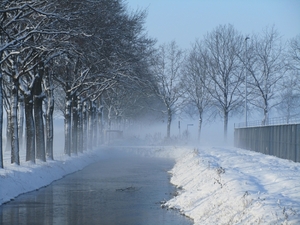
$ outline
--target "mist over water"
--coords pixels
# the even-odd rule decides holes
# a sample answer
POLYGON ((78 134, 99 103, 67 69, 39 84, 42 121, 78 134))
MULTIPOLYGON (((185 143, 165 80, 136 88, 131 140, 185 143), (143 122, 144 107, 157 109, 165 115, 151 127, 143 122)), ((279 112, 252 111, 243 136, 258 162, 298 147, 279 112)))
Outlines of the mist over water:
POLYGON ((133 125, 129 127, 124 127, 123 138, 124 136, 123 143, 125 145, 133 145, 137 144, 146 145, 177 145, 181 146, 188 145, 198 146, 199 145, 206 146, 210 146, 214 145, 221 146, 227 145, 232 146, 234 142, 233 138, 234 130, 234 122, 229 122, 228 126, 228 130, 227 141, 224 141, 223 123, 224 122, 220 121, 208 123, 203 123, 199 142, 198 137, 198 120, 180 120, 180 128, 179 130, 178 123, 179 120, 174 120, 171 125, 171 141, 166 140, 167 129, 167 125, 165 121, 153 122, 145 120, 133 125))

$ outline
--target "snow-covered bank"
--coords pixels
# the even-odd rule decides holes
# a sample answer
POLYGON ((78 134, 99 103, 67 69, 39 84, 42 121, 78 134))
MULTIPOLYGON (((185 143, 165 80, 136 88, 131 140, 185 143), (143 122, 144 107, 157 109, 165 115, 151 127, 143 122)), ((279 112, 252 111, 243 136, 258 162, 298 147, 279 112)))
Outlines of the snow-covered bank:
POLYGON ((22 162, 20 166, 13 164, 6 163, 5 169, 0 169, 0 205, 16 197, 21 194, 35 190, 50 184, 54 181, 60 179, 66 175, 77 171, 82 169, 86 166, 96 161, 101 155, 101 151, 87 151, 82 154, 78 154, 78 156, 74 156, 70 157, 69 156, 61 155, 58 160, 52 161, 42 162, 38 161, 34 164, 26 162, 22 162))
POLYGON ((183 157, 179 158, 174 168, 170 171, 172 174, 171 182, 181 188, 178 195, 166 203, 166 207, 179 209, 184 214, 194 220, 195 224, 300 224, 300 163, 297 163, 249 151, 233 148, 208 148, 202 147, 195 150, 191 151, 183 157))
POLYGON ((13 199, 21 194, 36 190, 50 184, 54 181, 62 178, 67 175, 80 170, 92 163, 104 157, 106 151, 115 151, 116 155, 120 153, 120 150, 125 153, 125 152, 137 154, 142 156, 171 157, 177 157, 180 151, 170 151, 174 148, 166 147, 122 147, 119 146, 111 147, 106 146, 94 151, 87 151, 82 154, 70 157, 60 153, 60 151, 56 149, 55 156, 55 161, 50 160, 46 162, 37 161, 36 164, 25 162, 25 152, 22 150, 20 157, 21 161, 21 165, 10 164, 10 152, 5 152, 4 157, 5 165, 4 169, 0 169, 0 205, 13 199))
POLYGON ((41 162, 35 164, 23 163, 19 166, 6 164, 5 169, 0 169, 0 204, 5 202, 23 193, 34 190, 47 185, 53 181, 61 178, 66 175, 79 170, 105 156, 107 152, 118 154, 134 153, 146 157, 162 157, 176 159, 175 167, 170 171, 172 175, 171 182, 179 187, 178 195, 167 202, 165 206, 178 209, 184 214, 194 220, 195 224, 300 224, 300 163, 293 162, 262 154, 230 147, 201 147, 197 149, 190 147, 144 146, 115 146, 107 147, 97 151, 89 151, 74 157, 69 157, 62 155, 57 156, 55 161, 41 162))

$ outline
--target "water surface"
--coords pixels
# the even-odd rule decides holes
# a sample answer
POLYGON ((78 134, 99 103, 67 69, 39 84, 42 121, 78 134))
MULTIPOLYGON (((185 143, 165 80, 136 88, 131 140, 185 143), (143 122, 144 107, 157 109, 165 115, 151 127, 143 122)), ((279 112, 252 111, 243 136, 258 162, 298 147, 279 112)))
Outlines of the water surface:
POLYGON ((167 224, 177 225, 192 224, 192 222, 177 212, 172 210, 163 209, 159 206, 161 201, 171 199, 175 189, 169 182, 169 176, 167 171, 171 169, 174 163, 172 160, 164 159, 140 157, 135 155, 113 152, 108 153, 98 162, 87 167, 83 170, 67 176, 59 181, 54 182, 50 185, 37 191, 25 194, 6 204, 0 206, 0 224, 42 224, 73 225, 80 224, 127 225, 167 224))

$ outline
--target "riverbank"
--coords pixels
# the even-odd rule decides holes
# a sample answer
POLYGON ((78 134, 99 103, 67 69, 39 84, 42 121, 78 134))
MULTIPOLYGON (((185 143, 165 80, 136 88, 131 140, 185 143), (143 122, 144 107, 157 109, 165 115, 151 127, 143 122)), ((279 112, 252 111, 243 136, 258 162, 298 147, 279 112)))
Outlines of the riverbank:
POLYGON ((193 219, 195 224, 300 224, 300 163, 297 163, 258 153, 230 147, 203 147, 195 148, 191 147, 141 146, 129 146, 125 147, 115 146, 113 147, 105 147, 96 151, 89 151, 74 157, 69 157, 61 155, 54 161, 40 162, 36 164, 22 163, 21 166, 9 165, 4 169, 0 169, 0 205, 23 193, 35 190, 49 184, 53 181, 59 179, 68 174, 75 172, 100 159, 105 151, 128 152, 148 157, 173 158, 176 162, 174 168, 168 172, 172 175, 171 182, 179 188, 178 195, 161 206, 178 210, 183 214, 193 219))
POLYGON ((172 152, 167 150, 171 147, 157 147, 153 146, 149 147, 123 147, 117 146, 113 147, 103 146, 101 148, 91 151, 86 151, 77 155, 70 157, 61 153, 61 151, 55 151, 55 160, 49 160, 44 162, 37 160, 35 164, 25 161, 25 152, 21 152, 20 155, 21 165, 10 164, 10 152, 4 152, 4 169, 0 169, 0 205, 13 199, 21 194, 33 191, 48 185, 54 181, 62 178, 67 175, 83 169, 85 167, 105 157, 105 151, 115 151, 117 155, 120 149, 125 152, 129 152, 141 155, 146 157, 149 156, 172 158, 176 157, 180 151, 172 152))
POLYGON ((166 207, 180 210, 181 213, 193 219, 195 224, 296 224, 300 224, 300 163, 297 163, 258 153, 234 148, 226 148, 200 147, 178 159, 176 164, 170 172, 172 175, 171 182, 179 188, 180 190, 177 196, 166 203, 166 207))
POLYGON ((21 165, 11 164, 7 163, 9 157, 5 157, 6 161, 4 169, 0 169, 0 205, 13 199, 19 195, 25 193, 36 190, 40 188, 48 185, 54 181, 60 179, 69 174, 80 170, 94 162, 96 162, 101 156, 101 151, 97 150, 93 151, 88 151, 71 157, 64 155, 59 155, 56 160, 49 160, 46 162, 37 161, 35 164, 28 162, 21 161, 21 165))
POLYGON ((115 149, 103 150, 103 154, 97 162, 91 164, 81 170, 52 183, 48 186, 35 191, 20 196, 13 201, 3 205, 0 208, 0 224, 5 225, 19 224, 18 220, 24 224, 82 224, 121 225, 125 224, 140 225, 164 224, 165 225, 191 225, 192 221, 186 218, 175 211, 163 209, 159 206, 161 201, 171 199, 176 189, 170 182, 170 177, 167 173, 174 165, 174 160, 168 158, 150 157, 144 157, 140 155, 126 152, 115 149))

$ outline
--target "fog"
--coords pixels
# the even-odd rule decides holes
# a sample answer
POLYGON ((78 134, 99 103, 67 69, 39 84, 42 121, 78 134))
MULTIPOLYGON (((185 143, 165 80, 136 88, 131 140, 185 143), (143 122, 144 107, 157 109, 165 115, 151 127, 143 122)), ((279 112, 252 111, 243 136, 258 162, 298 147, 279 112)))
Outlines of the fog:
MULTIPOLYGON (((147 119, 129 123, 119 124, 111 127, 111 129, 123 131, 123 137, 118 137, 113 132, 104 137, 104 142, 98 142, 93 151, 86 151, 73 157, 64 154, 64 118, 56 117, 54 121, 55 130, 54 145, 54 161, 49 160, 45 163, 37 160, 37 164, 25 163, 25 151, 21 150, 22 166, 18 167, 9 163, 9 152, 5 152, 5 170, 0 171, 0 186, 2 202, 8 201, 20 194, 37 189, 78 170, 82 170, 85 166, 92 165, 90 175, 104 176, 103 185, 109 184, 108 179, 112 179, 117 186, 107 188, 109 193, 119 201, 121 195, 129 195, 129 199, 143 193, 141 203, 144 204, 143 197, 149 200, 147 187, 157 183, 161 189, 156 177, 147 183, 143 179, 140 184, 135 175, 148 179, 152 175, 156 176, 158 172, 151 173, 151 169, 159 169, 162 175, 166 176, 166 170, 171 174, 171 183, 179 187, 179 195, 167 201, 163 206, 171 209, 176 208, 183 214, 194 219, 194 224, 214 224, 218 221, 225 224, 234 217, 246 224, 256 223, 261 217, 267 222, 274 223, 282 223, 287 220, 293 224, 299 224, 299 175, 300 167, 298 163, 255 152, 230 147, 233 143, 234 123, 243 122, 243 116, 229 119, 228 128, 228 142, 223 142, 223 124, 221 119, 212 122, 204 121, 200 143, 197 140, 197 120, 180 119, 180 132, 178 126, 178 119, 173 120, 171 128, 171 139, 166 142, 167 125, 165 120, 155 120, 147 119), (172 159, 166 168, 161 168, 162 161, 151 157, 166 158, 172 159), (125 170, 133 172, 134 176, 130 179, 124 174, 125 170), (149 167, 140 170, 142 164, 149 167), (146 177, 142 171, 149 172, 146 177), (170 171, 172 163, 176 164, 170 171), (120 184, 121 177, 125 183, 120 184), (152 160, 154 164, 146 164, 152 160), (100 167, 95 169, 97 162, 100 167), (203 217, 208 218, 203 223, 203 217), (184 137, 188 130, 189 135, 184 137), (283 212, 283 209, 292 209, 283 212)), ((80 187, 78 191, 73 183, 66 185, 66 191, 62 192, 59 188, 59 193, 72 193, 68 199, 58 198, 68 203, 76 198, 85 199, 85 194, 92 196, 92 200, 109 197, 97 183, 93 182, 101 190, 94 192, 89 191, 85 192, 80 187), (100 194, 98 198, 94 197, 94 193, 100 194), (75 198, 74 193, 78 194, 75 198)), ((164 194, 154 201, 159 202, 168 192, 157 188, 156 194, 164 194)), ((75 210, 71 218, 84 217, 75 210)), ((80 172, 78 181, 88 178, 80 172)), ((115 205, 131 210, 118 201, 115 205)), ((160 205, 155 204, 157 211, 168 212, 160 209, 160 205)), ((34 206, 31 201, 27 201, 30 209, 34 206)), ((83 180, 82 187, 87 187, 87 183, 83 180)), ((68 182, 68 179, 62 179, 61 183, 68 182)), ((33 200, 40 199, 35 196, 33 191, 33 200)), ((48 206, 60 206, 64 204, 54 204, 48 206)), ((53 193, 52 197, 57 198, 58 194, 53 193)), ((163 182, 170 182, 166 178, 163 182)), ((140 202, 135 199, 134 204, 140 202)), ((14 200, 13 207, 17 207, 14 200)), ((95 181, 94 176, 90 180, 95 181)), ((115 208, 117 214, 119 209, 115 208)), ((89 205, 93 208, 93 204, 89 205)))
MULTIPOLYGON (((227 141, 224 141, 223 122, 221 118, 216 118, 215 121, 209 121, 204 118, 201 132, 200 141, 198 141, 198 120, 187 118, 173 118, 171 125, 171 140, 167 142, 166 140, 167 128, 167 121, 163 118, 158 119, 156 118, 149 118, 143 119, 129 123, 119 124, 114 126, 110 129, 119 130, 123 132, 122 138, 115 136, 117 135, 112 134, 108 137, 104 137, 103 142, 98 144, 127 145, 165 145, 194 146, 234 146, 234 125, 244 121, 243 115, 241 115, 229 119, 228 128, 227 141), (180 120, 180 128, 179 130, 178 123, 180 120)), ((64 154, 64 117, 56 113, 54 120, 54 149, 56 156, 64 154)), ((249 116, 249 121, 258 120, 262 118, 261 113, 255 113, 251 112, 249 116)), ((24 142, 20 149, 21 151, 25 151, 25 144, 24 142)), ((3 130, 6 130, 6 122, 4 124, 3 130)), ((4 144, 6 140, 5 136, 3 136, 4 144)), ((105 123, 104 130, 108 127, 105 123)), ((6 116, 4 113, 4 119, 6 120, 6 116)))
MULTIPOLYGON (((167 129, 167 124, 166 120, 142 120, 133 123, 120 126, 112 126, 112 128, 110 129, 123 131, 122 139, 113 133, 105 136, 102 144, 134 145, 177 145, 182 146, 186 145, 219 146, 233 146, 234 142, 234 124, 243 121, 238 116, 237 118, 229 120, 228 125, 227 141, 224 140, 223 123, 221 119, 211 122, 203 121, 200 139, 200 142, 198 139, 198 121, 190 119, 173 119, 171 126, 171 140, 167 141, 166 139, 167 129), (179 130, 178 123, 180 120, 180 128, 179 130)), ((64 142, 64 122, 62 118, 56 118, 54 121, 54 149, 61 149, 63 154, 64 142)), ((104 126, 104 132, 106 129, 104 126)))
MULTIPOLYGON (((172 121, 171 128, 171 140, 166 140, 167 130, 167 124, 166 120, 157 121, 149 120, 139 121, 139 122, 123 128, 123 138, 128 141, 131 141, 131 144, 137 144, 138 143, 148 145, 169 145, 167 144, 176 145, 229 145, 229 146, 233 145, 234 126, 234 122, 229 121, 228 126, 228 130, 227 141, 224 141, 223 122, 219 120, 217 121, 208 123, 204 122, 202 126, 200 141, 198 141, 198 121, 196 120, 181 119, 181 120, 176 119, 172 121), (179 122, 180 120, 180 128, 178 127, 179 122)), ((130 144, 128 142, 125 144, 130 144)))

